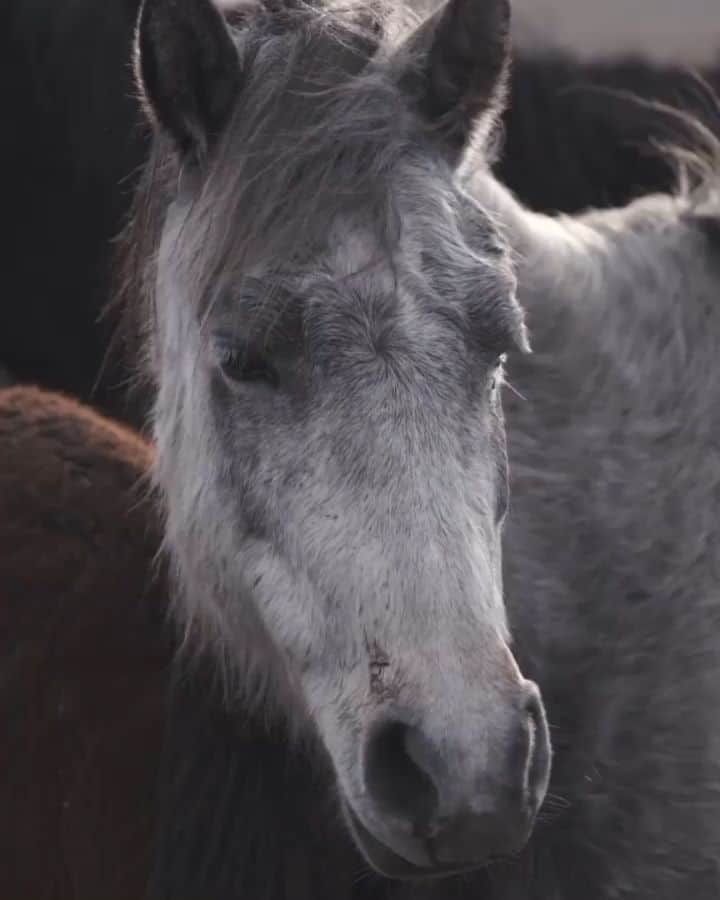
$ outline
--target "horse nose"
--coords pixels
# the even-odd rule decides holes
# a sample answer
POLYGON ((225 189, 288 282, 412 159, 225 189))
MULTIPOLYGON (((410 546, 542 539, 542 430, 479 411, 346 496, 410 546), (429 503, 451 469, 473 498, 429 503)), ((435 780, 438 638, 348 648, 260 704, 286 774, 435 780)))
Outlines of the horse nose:
POLYGON ((381 813, 411 825, 413 832, 425 823, 431 822, 438 812, 439 794, 434 777, 422 757, 413 752, 415 746, 421 745, 422 735, 416 728, 399 721, 389 721, 377 728, 371 737, 365 756, 365 782, 369 795, 381 813))
POLYGON ((527 840, 548 784, 551 754, 546 720, 538 689, 525 681, 519 710, 512 717, 501 753, 491 754, 498 762, 491 766, 455 765, 456 756, 447 750, 450 741, 434 742, 418 727, 399 720, 385 721, 372 732, 365 751, 365 782, 369 798, 391 832, 395 830, 421 843, 424 850, 436 864, 470 864, 519 850, 527 840))
POLYGON ((544 708, 537 686, 531 682, 526 682, 527 697, 524 706, 529 744, 528 752, 524 755, 527 765, 527 776, 525 784, 529 806, 536 813, 544 800, 549 781, 551 764, 551 749, 548 726, 544 708))

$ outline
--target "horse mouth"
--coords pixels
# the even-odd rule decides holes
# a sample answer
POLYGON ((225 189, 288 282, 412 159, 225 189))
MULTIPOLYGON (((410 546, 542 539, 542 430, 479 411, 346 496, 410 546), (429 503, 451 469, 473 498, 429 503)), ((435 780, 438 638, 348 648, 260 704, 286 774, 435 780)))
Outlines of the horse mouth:
POLYGON ((439 879, 471 872, 485 867, 484 863, 453 864, 449 865, 441 864, 424 866, 413 863, 398 854, 381 841, 366 828, 346 801, 343 806, 353 838, 365 858, 378 873, 388 878, 399 880, 424 880, 439 879))

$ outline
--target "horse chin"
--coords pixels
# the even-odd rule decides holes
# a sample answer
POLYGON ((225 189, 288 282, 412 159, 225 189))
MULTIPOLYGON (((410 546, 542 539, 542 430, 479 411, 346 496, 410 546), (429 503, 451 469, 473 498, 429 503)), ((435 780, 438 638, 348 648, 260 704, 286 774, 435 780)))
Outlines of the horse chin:
POLYGON ((385 877, 397 880, 433 880, 471 872, 484 867, 483 863, 447 865, 437 864, 420 865, 412 862, 398 854, 381 841, 364 825, 348 803, 343 801, 343 809, 346 821, 356 845, 366 860, 376 872, 385 877))

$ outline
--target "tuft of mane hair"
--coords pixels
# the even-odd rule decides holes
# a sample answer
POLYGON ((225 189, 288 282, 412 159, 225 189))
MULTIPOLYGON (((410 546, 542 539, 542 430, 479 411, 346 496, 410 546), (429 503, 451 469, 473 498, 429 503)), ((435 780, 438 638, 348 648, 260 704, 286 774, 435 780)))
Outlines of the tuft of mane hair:
POLYGON ((566 51, 519 47, 515 52, 510 95, 497 152, 496 174, 526 206, 537 211, 575 213, 592 208, 615 208, 652 191, 670 191, 676 184, 677 172, 672 153, 658 152, 658 145, 707 154, 707 137, 696 129, 698 122, 714 136, 720 136, 716 94, 720 87, 720 66, 699 73, 679 66, 662 65, 635 57, 582 63, 566 51))

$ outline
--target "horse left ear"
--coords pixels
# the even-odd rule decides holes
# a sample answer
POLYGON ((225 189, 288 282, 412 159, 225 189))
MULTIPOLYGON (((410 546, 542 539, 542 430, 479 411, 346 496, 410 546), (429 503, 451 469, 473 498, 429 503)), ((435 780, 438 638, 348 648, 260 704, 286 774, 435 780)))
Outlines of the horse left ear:
POLYGON ((422 116, 439 135, 451 161, 457 162, 483 116, 495 112, 502 103, 510 58, 510 0, 448 0, 445 5, 419 27, 406 43, 402 51, 406 54, 401 82, 416 101, 422 116))
POLYGON ((241 85, 241 71, 239 55, 223 16, 211 0, 144 0, 139 15, 136 33, 135 56, 136 75, 148 113, 158 126, 170 134, 182 155, 202 159, 211 143, 226 123, 241 85))

